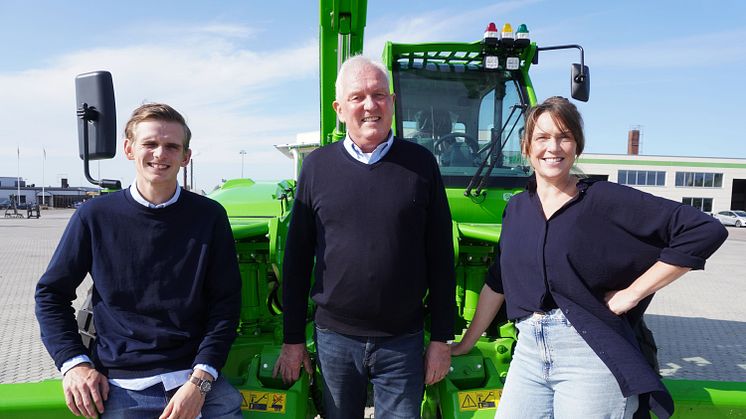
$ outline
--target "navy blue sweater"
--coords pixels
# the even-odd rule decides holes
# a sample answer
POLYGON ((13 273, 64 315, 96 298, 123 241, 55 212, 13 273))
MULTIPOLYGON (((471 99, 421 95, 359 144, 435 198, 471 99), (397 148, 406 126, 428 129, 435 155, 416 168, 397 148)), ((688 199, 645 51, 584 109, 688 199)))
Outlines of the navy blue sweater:
POLYGON ((176 203, 161 209, 148 208, 134 201, 127 190, 90 200, 73 214, 47 269, 36 288, 36 313, 41 329, 42 340, 58 368, 68 359, 87 352, 79 337, 71 305, 76 289, 89 272, 94 282, 94 319, 97 336, 91 355, 97 369, 111 378, 136 378, 190 368, 199 363, 207 364, 219 370, 223 367, 231 344, 235 338, 240 308, 240 279, 234 242, 224 209, 215 201, 184 191, 176 203))
POLYGON ((381 161, 367 165, 352 158, 340 142, 316 150, 305 159, 298 184, 289 231, 283 269, 284 339, 286 343, 304 343, 307 306, 309 293, 317 306, 316 325, 342 333, 360 336, 391 336, 423 329, 423 297, 428 289, 432 340, 445 341, 452 338, 455 309, 454 271, 451 217, 438 167, 431 153, 419 145, 396 139, 390 150, 381 161), (315 257, 315 281, 311 290, 311 275, 315 257))
POLYGON ((498 256, 488 272, 486 283, 496 292, 505 294, 508 318, 516 319, 542 310, 548 293, 583 338, 614 374, 625 397, 637 394, 652 395, 651 406, 658 417, 668 417, 673 411, 673 402, 660 380, 638 348, 632 326, 639 322, 653 295, 645 299, 634 309, 622 316, 617 316, 608 309, 603 299, 606 292, 626 288, 657 261, 694 269, 704 269, 705 261, 726 239, 727 231, 717 220, 690 206, 664 199, 619 184, 583 180, 578 183, 579 195, 546 220, 538 196, 529 190, 512 197, 505 211, 498 256))

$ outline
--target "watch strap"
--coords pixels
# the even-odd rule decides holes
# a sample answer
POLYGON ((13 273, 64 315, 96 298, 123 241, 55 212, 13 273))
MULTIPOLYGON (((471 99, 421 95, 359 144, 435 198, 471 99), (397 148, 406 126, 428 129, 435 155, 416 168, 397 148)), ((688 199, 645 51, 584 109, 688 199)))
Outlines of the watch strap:
POLYGON ((210 391, 212 387, 212 380, 203 379, 190 375, 189 378, 189 382, 193 383, 199 390, 202 395, 206 395, 210 391))

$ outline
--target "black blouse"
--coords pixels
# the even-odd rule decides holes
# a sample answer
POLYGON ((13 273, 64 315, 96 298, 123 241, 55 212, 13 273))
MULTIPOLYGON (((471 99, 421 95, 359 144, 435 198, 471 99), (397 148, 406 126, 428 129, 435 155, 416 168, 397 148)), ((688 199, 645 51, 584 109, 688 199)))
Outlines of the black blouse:
POLYGON ((615 376, 625 397, 642 394, 641 407, 650 395, 650 408, 660 417, 668 417, 673 411, 673 401, 660 380, 640 351, 633 330, 652 299, 652 295, 640 302, 638 306, 621 316, 614 315, 604 303, 605 292, 626 288, 657 261, 694 269, 704 269, 705 261, 726 239, 727 231, 718 221, 695 208, 610 182, 582 180, 578 184, 579 194, 546 220, 538 196, 530 189, 512 197, 505 211, 498 254, 487 275, 486 282, 495 292, 505 294, 508 318, 517 319, 545 309, 548 301, 552 301, 565 315, 579 333, 615 376))

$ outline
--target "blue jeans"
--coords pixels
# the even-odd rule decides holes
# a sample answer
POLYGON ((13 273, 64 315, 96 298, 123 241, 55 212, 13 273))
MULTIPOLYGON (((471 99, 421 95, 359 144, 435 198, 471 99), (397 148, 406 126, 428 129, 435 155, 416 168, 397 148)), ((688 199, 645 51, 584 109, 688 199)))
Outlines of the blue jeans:
POLYGON ((424 388, 423 332, 391 337, 361 337, 341 334, 316 327, 316 338, 318 359, 324 382, 324 406, 327 419, 339 419, 362 418, 367 398, 368 380, 373 384, 375 415, 377 419, 394 418, 419 418, 424 388))
MULTIPOLYGON (((169 402, 170 398, 177 389, 167 392, 162 384, 157 384, 146 389, 139 391, 128 390, 112 385, 110 387, 108 398, 104 405, 105 411, 100 417, 104 419, 153 419, 159 417, 169 402)), ((242 403, 242 395, 221 376, 213 384, 211 391, 207 393, 206 400, 201 411, 202 418, 206 419, 219 418, 243 418, 240 408, 242 403)))
POLYGON ((502 396, 498 404, 495 418, 503 419, 526 418, 621 418, 631 418, 638 407, 638 396, 624 397, 615 378, 607 367, 577 332, 559 308, 544 314, 535 314, 519 320, 516 325, 520 332, 514 356, 511 362, 502 396))

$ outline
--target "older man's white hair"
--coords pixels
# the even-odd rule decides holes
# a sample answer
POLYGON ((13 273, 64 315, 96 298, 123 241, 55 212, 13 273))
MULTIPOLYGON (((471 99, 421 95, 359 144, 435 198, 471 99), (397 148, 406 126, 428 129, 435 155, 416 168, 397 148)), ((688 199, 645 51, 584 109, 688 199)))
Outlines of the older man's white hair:
POLYGON ((342 99, 344 86, 343 85, 343 81, 348 73, 361 70, 367 67, 373 67, 382 73, 386 80, 387 85, 390 85, 390 82, 387 68, 379 61, 360 55, 356 55, 345 60, 339 69, 335 84, 335 98, 338 102, 342 99))

